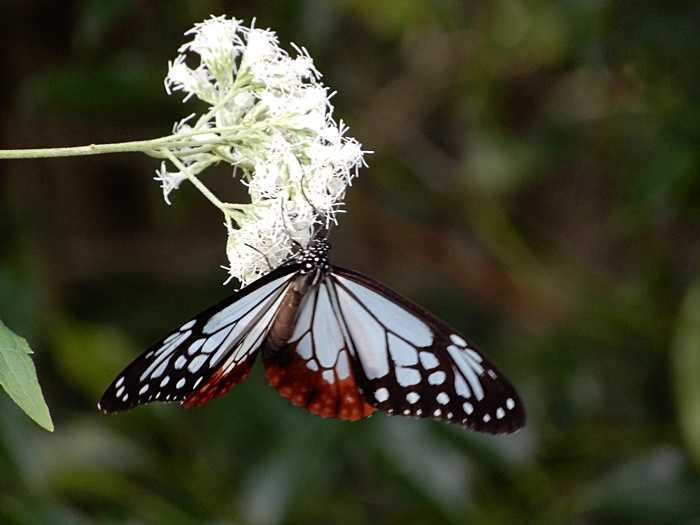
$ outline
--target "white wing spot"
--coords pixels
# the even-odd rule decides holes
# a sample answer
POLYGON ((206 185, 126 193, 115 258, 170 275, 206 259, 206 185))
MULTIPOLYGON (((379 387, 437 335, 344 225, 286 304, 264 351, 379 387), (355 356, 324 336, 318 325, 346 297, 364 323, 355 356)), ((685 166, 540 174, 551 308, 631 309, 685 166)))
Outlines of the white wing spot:
POLYGON ((418 352, 410 345, 403 340, 390 333, 388 336, 389 349, 392 358, 397 366, 409 366, 417 364, 418 360, 418 352))
POLYGON ((336 365, 336 372, 340 380, 343 380, 350 376, 350 367, 346 350, 342 351, 339 356, 336 365))
MULTIPOLYGON (((151 379, 155 379, 161 376, 165 371, 171 359, 172 358, 168 357, 162 361, 155 370, 151 373, 150 377, 151 379)), ((143 380, 144 378, 142 375, 141 379, 143 380)))
POLYGON ((502 409, 504 408, 499 407, 496 412, 496 418, 500 420, 501 419, 505 416, 505 411, 502 409))
POLYGON ((493 380, 497 379, 497 375, 494 370, 490 369, 488 370, 488 374, 493 380))
POLYGON ((200 376, 196 381, 193 386, 193 390, 197 388, 197 387, 201 382, 203 380, 203 376, 200 376))
POLYGON ((410 409, 404 409, 403 414, 406 415, 410 415, 410 409))
POLYGON ((343 349, 344 341, 337 319, 333 313, 330 298, 326 286, 322 285, 319 289, 317 297, 316 312, 313 322, 313 337, 315 344, 315 349, 316 357, 320 365, 326 368, 332 367, 337 360, 338 353, 343 349))
POLYGON ((176 387, 176 388, 180 389, 181 388, 185 385, 186 381, 186 379, 184 378, 182 378, 177 382, 176 387))
POLYGON ((406 399, 409 403, 414 404, 420 400, 420 395, 416 392, 411 392, 406 395, 406 399))
POLYGON ((234 328, 228 328, 219 331, 209 337, 204 344, 201 351, 205 353, 210 353, 217 349, 232 330, 234 328))
POLYGON ((467 398, 471 397, 471 393, 466 383, 461 374, 455 372, 455 389, 458 394, 463 397, 467 398))
POLYGON ((515 406, 515 403, 513 399, 512 398, 508 398, 506 401, 506 406, 508 410, 512 410, 515 406))
POLYGON ((464 351, 475 361, 480 364, 483 360, 483 359, 478 353, 471 349, 467 348, 464 351))
POLYGON ((323 379, 328 383, 333 384, 335 381, 335 375, 333 371, 331 370, 325 370, 322 374, 323 379))
POLYGON ((206 361, 209 356, 200 354, 194 357, 190 362, 188 366, 188 370, 192 373, 196 373, 206 361))
POLYGON ((447 418, 450 419, 454 418, 453 417, 453 413, 452 412, 448 412, 447 414, 447 418))
POLYGON ((189 347, 187 351, 189 355, 191 355, 197 352, 202 346, 206 340, 207 339, 202 338, 195 340, 189 347))
POLYGON ((117 390, 116 395, 117 398, 121 397, 125 390, 125 388, 126 387, 122 386, 117 390))
POLYGON ((311 334, 307 333, 297 344, 297 353, 304 359, 308 359, 312 357, 313 351, 311 341, 311 334))
POLYGON ((489 414, 485 414, 483 417, 483 419, 484 423, 488 423, 491 419, 491 416, 489 414))
POLYGON ((120 377, 118 381, 117 381, 115 385, 117 388, 121 387, 124 382, 124 376, 120 377))
POLYGON ((182 369, 186 364, 187 363, 187 359, 182 355, 180 355, 176 360, 173 366, 177 369, 182 369))
POLYGON ((125 393, 122 399, 125 403, 129 398, 129 394, 127 393, 125 393))
POLYGON ((416 410, 416 415, 418 416, 422 415, 423 411, 420 408, 416 410))
POLYGON ((467 343, 463 338, 456 334, 451 334, 450 337, 451 341, 455 344, 462 347, 468 347, 467 343))
POLYGON ((389 393, 387 389, 383 387, 381 387, 375 391, 375 398, 379 403, 386 401, 389 397, 389 393))
POLYGON ((315 360, 311 359, 313 360, 308 361, 306 367, 313 371, 318 371, 319 369, 318 365, 315 360))
POLYGON ((450 400, 449 395, 444 392, 441 392, 436 398, 439 403, 443 405, 446 405, 449 401, 450 400))
POLYGON ((440 416, 442 412, 441 409, 438 408, 434 410, 433 415, 433 416, 438 417, 440 416))
POLYGON ((149 389, 149 385, 147 384, 145 384, 139 391, 139 395, 142 395, 146 393, 149 389))
POLYGON ((473 406, 472 404, 468 402, 464 402, 463 405, 464 412, 468 415, 472 414, 474 410, 473 406))
POLYGON ((310 328, 313 313, 315 309, 315 294, 311 293, 306 296, 307 297, 306 301, 303 305, 301 310, 294 330, 290 340, 295 341, 302 337, 310 328))
POLYGON ((395 370, 399 384, 404 387, 412 386, 418 384, 421 379, 421 375, 417 370, 408 368, 401 367, 397 367, 395 370))
POLYGON ((179 331, 184 331, 188 330, 192 327, 193 327, 196 322, 196 319, 194 319, 189 321, 180 327, 179 331))
POLYGON ((445 372, 439 370, 430 374, 428 378, 428 382, 432 385, 438 385, 442 384, 445 380, 446 376, 445 372))
POLYGON ((437 367, 439 364, 438 360, 432 352, 423 351, 419 354, 420 356, 421 363, 426 370, 429 370, 437 367))
POLYGON ((165 376, 161 382, 160 385, 161 388, 165 387, 169 382, 170 381, 170 377, 169 376, 165 376))

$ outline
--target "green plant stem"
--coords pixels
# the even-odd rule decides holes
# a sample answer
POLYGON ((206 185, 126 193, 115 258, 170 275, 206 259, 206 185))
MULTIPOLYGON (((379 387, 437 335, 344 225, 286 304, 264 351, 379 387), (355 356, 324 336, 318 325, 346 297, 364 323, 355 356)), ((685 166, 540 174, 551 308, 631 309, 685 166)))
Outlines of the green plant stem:
POLYGON ((27 159, 67 157, 132 152, 145 153, 149 155, 162 158, 159 154, 165 148, 171 149, 200 147, 204 145, 211 147, 222 145, 229 145, 233 133, 247 128, 240 125, 193 131, 154 139, 105 144, 93 144, 84 146, 70 147, 19 149, 0 150, 0 159, 27 159), (227 134, 227 140, 212 141, 208 140, 204 143, 195 139, 196 135, 213 134, 227 134))
MULTIPOLYGON (((230 146, 235 139, 235 134, 240 131, 254 129, 259 126, 254 123, 245 126, 239 125, 197 130, 167 136, 155 139, 106 144, 92 144, 86 146, 47 148, 0 150, 0 159, 26 159, 53 158, 131 152, 145 153, 150 156, 162 159, 167 159, 181 171, 194 186, 213 204, 223 213, 228 226, 231 226, 237 215, 247 205, 235 205, 220 201, 196 176, 191 167, 186 166, 179 158, 190 155, 198 155, 214 149, 220 146, 230 146), (206 141, 197 140, 196 136, 216 134, 220 136, 225 135, 226 139, 212 140, 208 137, 206 141), (186 149, 179 157, 172 150, 181 150, 186 149)), ((196 173, 200 172, 217 160, 212 161, 196 163, 196 173)))
POLYGON ((148 152, 173 141, 173 136, 168 136, 157 139, 107 144, 93 144, 85 146, 49 148, 0 150, 0 159, 26 159, 49 158, 66 157, 114 153, 133 152, 148 152))
POLYGON ((163 148, 161 151, 165 158, 168 158, 182 173, 186 174, 188 179, 193 185, 199 189, 206 198, 226 215, 224 208, 224 204, 193 174, 191 172, 169 149, 163 148))

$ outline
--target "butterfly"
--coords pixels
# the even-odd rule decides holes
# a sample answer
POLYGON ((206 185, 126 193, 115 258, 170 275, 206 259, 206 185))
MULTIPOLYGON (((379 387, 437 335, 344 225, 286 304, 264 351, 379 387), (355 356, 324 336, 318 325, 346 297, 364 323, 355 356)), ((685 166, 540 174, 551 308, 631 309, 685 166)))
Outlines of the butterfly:
POLYGON ((257 357, 261 354, 268 382, 286 399, 316 415, 352 421, 362 419, 378 410, 389 414, 438 419, 487 433, 510 433, 524 426, 525 420, 524 406, 511 384, 472 343, 424 309, 366 275, 328 263, 329 245, 325 237, 316 238, 287 262, 188 321, 149 348, 122 371, 104 393, 97 407, 107 413, 124 411, 149 402, 176 402, 185 407, 200 406, 222 395, 247 378, 257 357))

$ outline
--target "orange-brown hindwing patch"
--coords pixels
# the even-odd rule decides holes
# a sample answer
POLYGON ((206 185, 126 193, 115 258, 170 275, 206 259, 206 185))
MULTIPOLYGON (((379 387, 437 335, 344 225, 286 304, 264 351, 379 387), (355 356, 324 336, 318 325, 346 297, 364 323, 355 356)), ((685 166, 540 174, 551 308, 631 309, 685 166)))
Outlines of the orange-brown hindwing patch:
POLYGON ((313 362, 302 358, 297 351, 296 344, 290 344, 272 355, 264 355, 264 363, 268 382, 284 397, 297 406, 305 408, 317 416, 353 421, 368 417, 376 409, 366 402, 357 385, 350 366, 348 351, 344 347, 339 353, 335 366, 329 369, 321 369, 313 362))
POLYGON ((204 405, 214 398, 221 397, 228 393, 232 388, 246 379, 250 373, 256 357, 258 353, 254 353, 237 364, 233 370, 228 372, 222 367, 215 371, 209 379, 205 383, 183 400, 182 406, 186 408, 191 408, 204 405))

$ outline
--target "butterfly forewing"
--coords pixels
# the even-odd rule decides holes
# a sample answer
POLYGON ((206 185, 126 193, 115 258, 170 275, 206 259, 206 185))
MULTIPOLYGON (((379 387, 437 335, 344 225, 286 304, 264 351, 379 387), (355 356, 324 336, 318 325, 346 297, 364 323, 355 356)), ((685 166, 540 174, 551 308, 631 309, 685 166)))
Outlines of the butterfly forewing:
POLYGON ((355 374, 367 401, 377 408, 391 414, 436 418, 464 425, 475 430, 493 433, 513 432, 524 425, 525 416, 521 401, 514 389, 489 360, 464 338, 426 311, 378 282, 356 272, 334 267, 327 280, 334 296, 335 314, 339 319, 347 343, 355 362, 355 374))
POLYGON ((266 336, 280 302, 298 269, 298 264, 279 268, 185 323, 177 330, 160 340, 133 361, 114 381, 103 394, 98 407, 107 413, 130 409, 140 404, 156 401, 179 402, 189 406, 201 405, 213 398, 224 394, 246 377, 254 361, 256 352, 266 336))

